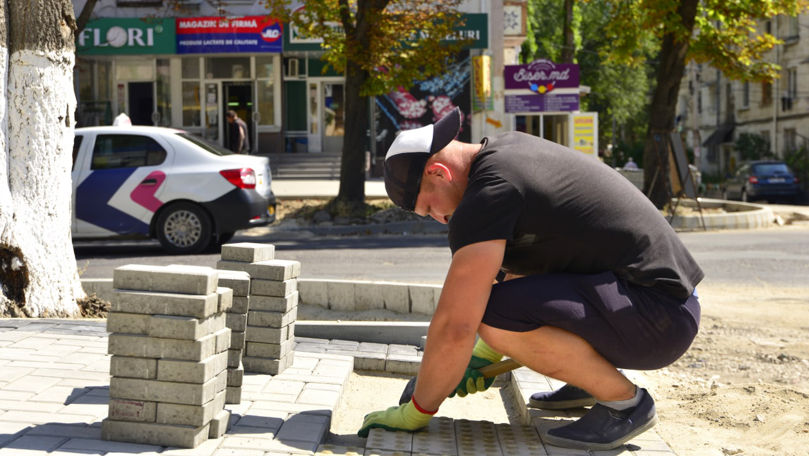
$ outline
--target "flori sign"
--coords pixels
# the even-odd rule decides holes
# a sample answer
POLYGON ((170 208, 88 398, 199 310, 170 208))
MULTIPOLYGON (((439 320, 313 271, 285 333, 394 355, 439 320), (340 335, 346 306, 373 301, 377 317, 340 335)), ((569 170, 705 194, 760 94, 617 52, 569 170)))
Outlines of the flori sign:
POLYGON ((174 18, 103 18, 90 21, 77 37, 77 54, 82 55, 97 55, 174 54, 176 47, 174 18))
POLYGON ((176 18, 177 54, 202 53, 280 53, 282 49, 283 31, 281 22, 266 16, 250 16, 237 18, 215 17, 176 18))
POLYGON ((575 64, 555 64, 549 60, 542 59, 524 65, 505 65, 504 70, 504 77, 505 89, 527 89, 541 93, 549 92, 556 88, 579 88, 579 66, 575 64))

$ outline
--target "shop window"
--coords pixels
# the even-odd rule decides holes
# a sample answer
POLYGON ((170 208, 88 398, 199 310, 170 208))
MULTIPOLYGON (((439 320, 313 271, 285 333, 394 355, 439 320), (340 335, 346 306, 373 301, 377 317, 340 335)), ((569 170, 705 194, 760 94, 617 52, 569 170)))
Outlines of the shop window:
POLYGON ((171 123, 171 95, 170 72, 170 65, 168 59, 157 59, 157 66, 156 91, 157 99, 156 101, 158 117, 156 124, 160 126, 169 126, 171 123))
POLYGON ((210 57, 205 59, 205 75, 206 79, 248 79, 251 77, 250 66, 250 57, 210 57))
POLYGON ((116 81, 150 81, 155 79, 153 60, 149 59, 121 59, 116 62, 115 69, 116 81))
POLYGON ((197 57, 186 57, 182 58, 181 65, 181 75, 182 79, 200 79, 200 59, 197 57))
POLYGON ((769 106, 772 102, 772 84, 769 82, 762 82, 761 85, 762 96, 761 97, 761 106, 769 106))
POLYGON ((197 127, 201 126, 200 89, 200 83, 197 81, 184 81, 182 85, 183 111, 183 126, 188 127, 197 127))

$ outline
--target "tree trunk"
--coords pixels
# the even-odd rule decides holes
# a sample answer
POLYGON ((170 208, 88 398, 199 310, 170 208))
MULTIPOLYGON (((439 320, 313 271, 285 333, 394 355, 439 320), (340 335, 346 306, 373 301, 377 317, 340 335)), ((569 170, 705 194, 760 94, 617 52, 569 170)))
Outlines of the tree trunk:
MULTIPOLYGON (((657 70, 657 82, 650 107, 648 130, 644 151, 644 191, 657 208, 662 208, 669 202, 670 194, 669 164, 667 152, 669 147, 669 134, 673 131, 676 112, 677 97, 686 62, 686 56, 689 44, 687 38, 677 40, 673 32, 668 32, 664 35, 659 58, 659 66, 657 70)), ((686 31, 681 33, 689 37, 693 30, 699 0, 683 0, 677 11, 680 20, 686 31)))
POLYGON ((563 37, 564 41, 560 59, 560 63, 570 64, 574 63, 575 51, 575 46, 574 33, 572 25, 573 19, 573 8, 574 0, 564 0, 564 12, 563 37))
POLYGON ((71 163, 76 102, 72 82, 75 23, 72 3, 68 0, 8 0, 0 3, 0 113, 0 280, 2 287, 0 298, 0 314, 16 316, 72 316, 78 313, 77 299, 85 297, 78 275, 71 237, 71 163))
POLYGON ((360 90, 368 76, 358 65, 347 61, 346 70, 345 101, 345 128, 341 166, 339 193, 337 199, 347 203, 364 203, 365 197, 365 153, 367 148, 366 133, 369 126, 369 117, 367 103, 367 97, 360 96, 360 90))

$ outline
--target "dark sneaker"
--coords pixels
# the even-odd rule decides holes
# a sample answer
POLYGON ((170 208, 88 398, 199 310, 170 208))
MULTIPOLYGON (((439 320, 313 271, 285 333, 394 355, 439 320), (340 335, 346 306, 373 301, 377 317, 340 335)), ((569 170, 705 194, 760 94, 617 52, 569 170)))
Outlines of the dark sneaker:
POLYGON ((596 402, 595 398, 584 390, 572 385, 567 384, 555 391, 534 393, 530 398, 528 406, 538 408, 550 410, 561 410, 585 407, 594 405, 596 402))
POLYGON ((645 389, 641 389, 642 393, 641 401, 636 407, 621 411, 609 408, 600 404, 596 404, 580 419, 568 425, 546 430, 542 436, 543 440, 549 444, 563 447, 594 450, 610 450, 618 447, 651 428, 657 423, 654 401, 645 389))

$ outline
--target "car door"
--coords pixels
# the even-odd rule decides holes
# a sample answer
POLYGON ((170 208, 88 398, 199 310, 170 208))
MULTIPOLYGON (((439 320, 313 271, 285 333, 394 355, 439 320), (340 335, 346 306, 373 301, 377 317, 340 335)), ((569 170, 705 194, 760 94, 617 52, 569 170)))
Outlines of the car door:
POLYGON ((95 134, 93 145, 84 149, 88 155, 79 174, 75 191, 75 206, 76 230, 79 237, 104 237, 118 235, 148 235, 152 216, 162 203, 159 196, 171 158, 170 149, 159 137, 135 133, 103 133, 95 134))

